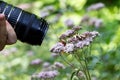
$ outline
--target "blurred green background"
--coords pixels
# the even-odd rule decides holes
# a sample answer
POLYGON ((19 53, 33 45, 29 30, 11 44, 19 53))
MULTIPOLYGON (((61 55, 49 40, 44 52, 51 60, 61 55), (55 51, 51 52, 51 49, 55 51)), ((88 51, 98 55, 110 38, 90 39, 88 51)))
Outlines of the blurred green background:
MULTIPOLYGON (((0 80, 30 80, 31 75, 33 74, 41 71, 43 67, 42 64, 36 65, 30 65, 31 61, 36 59, 40 59, 44 62, 48 62, 52 64, 56 61, 65 62, 59 57, 54 59, 51 55, 50 51, 49 51, 52 46, 53 45, 57 42, 59 35, 67 29, 68 29, 65 22, 67 19, 71 19, 72 21, 75 25, 79 25, 82 18, 86 14, 91 17, 94 17, 102 19, 102 21, 103 25, 99 27, 84 25, 83 24, 83 29, 88 30, 94 30, 99 31, 100 35, 92 46, 92 53, 95 57, 90 63, 90 65, 94 66, 93 70, 91 70, 92 75, 97 79, 94 80, 120 80, 120 29, 120 0, 3 0, 6 2, 12 4, 16 6, 21 7, 25 10, 33 13, 40 17, 46 16, 45 18, 50 24, 50 26, 47 34, 41 46, 33 46, 17 41, 17 43, 13 45, 6 46, 4 50, 1 52, 0 57, 0 80), (88 12, 86 11, 87 7, 93 4, 98 2, 102 2, 105 6, 105 7, 99 10, 92 11, 88 12)), ((67 76, 68 72, 70 74, 69 68, 64 70, 60 70, 60 75, 55 79, 58 80, 68 80, 67 76)))

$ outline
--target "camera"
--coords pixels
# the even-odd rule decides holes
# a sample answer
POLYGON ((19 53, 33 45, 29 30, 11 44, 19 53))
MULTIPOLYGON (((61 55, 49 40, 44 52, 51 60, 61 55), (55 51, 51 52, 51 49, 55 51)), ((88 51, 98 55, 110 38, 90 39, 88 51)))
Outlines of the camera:
POLYGON ((46 33, 48 30, 49 25, 48 25, 47 21, 46 21, 42 18, 38 18, 37 16, 33 14, 23 10, 19 8, 5 2, 1 1, 0 2, 0 13, 3 13, 5 15, 6 19, 11 25, 14 29, 16 33, 18 39, 23 42, 33 45, 41 45, 42 42, 46 34, 46 33))

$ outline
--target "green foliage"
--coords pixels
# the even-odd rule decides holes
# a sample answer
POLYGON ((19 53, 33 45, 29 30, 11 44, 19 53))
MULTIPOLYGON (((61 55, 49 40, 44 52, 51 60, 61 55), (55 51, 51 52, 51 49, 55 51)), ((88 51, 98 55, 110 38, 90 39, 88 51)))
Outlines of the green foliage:
MULTIPOLYGON (((44 40, 41 46, 32 46, 28 44, 24 43, 21 43, 19 40, 16 44, 7 46, 6 47, 0 55, 0 80, 28 80, 30 79, 32 74, 37 73, 38 73, 43 70, 41 69, 43 68, 42 64, 38 65, 30 65, 31 61, 38 58, 43 60, 43 62, 48 62, 52 64, 56 61, 58 61, 63 62, 66 66, 67 68, 63 70, 61 69, 59 70, 60 74, 59 76, 54 79, 57 80, 69 80, 72 73, 71 68, 65 63, 63 59, 59 57, 55 59, 51 57, 51 53, 49 51, 51 46, 58 41, 58 36, 68 28, 64 23, 66 19, 71 19, 73 20, 75 25, 79 25, 82 18, 85 14, 89 15, 90 17, 94 17, 101 18, 103 21, 103 26, 98 28, 96 28, 93 26, 83 26, 84 30, 95 30, 101 33, 100 37, 96 39, 96 40, 92 45, 91 51, 92 57, 90 57, 91 62, 90 63, 90 73, 92 73, 91 77, 96 78, 98 79, 96 80, 120 80, 120 29, 120 5, 119 7, 120 1, 118 0, 101 0, 101 2, 102 2, 105 3, 106 7, 100 10, 96 11, 86 12, 86 7, 87 7, 92 4, 98 2, 100 2, 99 0, 2 0, 7 2, 16 6, 27 3, 28 4, 32 4, 32 8, 31 6, 27 11, 29 11, 36 14, 37 16, 41 16, 40 13, 45 8, 52 5, 54 8, 53 12, 49 11, 48 13, 50 13, 46 18, 50 23, 50 27, 45 39, 44 40), (59 13, 62 15, 59 17, 57 16, 58 20, 56 21, 55 22, 56 17, 56 13, 57 14, 59 13), (111 5, 109 7, 108 3, 109 4, 111 5)), ((72 62, 72 58, 71 56, 67 56, 68 60, 72 62)), ((74 59, 73 62, 75 62, 74 59)), ((73 74, 75 74, 74 71, 73 74)))

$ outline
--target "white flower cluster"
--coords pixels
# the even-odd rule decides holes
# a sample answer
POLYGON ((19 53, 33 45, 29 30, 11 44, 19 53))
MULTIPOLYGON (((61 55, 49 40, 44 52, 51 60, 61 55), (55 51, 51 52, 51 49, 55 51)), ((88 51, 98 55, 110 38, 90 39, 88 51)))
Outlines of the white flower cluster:
POLYGON ((61 53, 64 49, 64 44, 60 42, 56 43, 53 47, 53 49, 52 47, 50 51, 54 53, 61 53))
MULTIPOLYGON (((79 49, 81 49, 85 47, 86 46, 90 45, 90 44, 97 35, 98 37, 99 33, 97 31, 94 31, 90 32, 85 32, 82 34, 77 34, 77 33, 73 35, 71 35, 71 31, 70 33, 69 31, 67 34, 65 31, 65 34, 61 34, 64 35, 68 34, 67 35, 67 36, 64 37, 61 37, 60 35, 60 40, 64 40, 62 41, 61 41, 56 44, 52 47, 50 51, 53 53, 60 53, 64 52, 67 53, 71 53, 76 50, 79 49), (69 37, 67 37, 68 35, 69 35, 69 37)), ((75 32, 75 29, 74 32, 73 31, 72 33, 76 33, 75 32)), ((79 27, 78 29, 80 29, 79 27)))
POLYGON ((72 27, 72 29, 68 30, 62 34, 61 35, 59 38, 61 41, 61 39, 65 39, 72 36, 76 34, 76 31, 79 31, 81 28, 81 26, 76 26, 72 27))
POLYGON ((38 74, 37 75, 38 78, 41 79, 51 79, 56 77, 59 73, 58 71, 54 70, 52 71, 43 71, 38 74))
POLYGON ((50 63, 48 62, 44 62, 43 64, 43 68, 47 68, 50 67, 50 63))
POLYGON ((87 24, 89 26, 95 26, 93 27, 98 28, 102 26, 103 26, 103 20, 99 18, 93 17, 91 17, 87 15, 83 16, 83 18, 81 20, 80 24, 82 25, 86 24, 85 25, 87 24))
POLYGON ((72 19, 69 19, 65 20, 65 25, 69 28, 73 27, 74 25, 74 21, 72 19))
POLYGON ((15 47, 13 47, 9 49, 5 49, 0 52, 0 54, 3 54, 4 56, 8 56, 13 54, 17 52, 19 50, 15 47))
POLYGON ((52 59, 53 58, 57 58, 59 55, 60 54, 52 53, 51 54, 52 59))
POLYGON ((60 36, 60 39, 64 39, 74 34, 76 32, 73 30, 67 30, 65 33, 60 36))
POLYGON ((39 59, 32 60, 30 64, 33 65, 37 65, 42 64, 43 61, 42 60, 38 58, 39 59))
POLYGON ((93 40, 99 33, 95 31, 91 32, 86 32, 78 37, 78 41, 75 43, 74 44, 76 48, 82 48, 86 46, 90 45, 90 44, 93 40))
POLYGON ((66 44, 66 46, 64 48, 64 52, 69 53, 69 52, 73 52, 74 50, 74 44, 70 43, 66 44))
POLYGON ((92 18, 90 19, 88 24, 91 26, 96 26, 94 27, 98 28, 103 25, 103 20, 101 19, 96 18, 92 18))
POLYGON ((55 61, 54 66, 59 69, 60 68, 61 69, 65 69, 65 67, 62 63, 58 62, 56 62, 55 61))
POLYGON ((99 2, 100 3, 93 4, 87 8, 87 11, 98 10, 104 8, 105 6, 103 3, 99 2))
POLYGON ((80 79, 84 79, 85 78, 85 74, 81 71, 80 70, 77 74, 77 75, 80 79))
POLYGON ((55 10, 54 6, 50 5, 51 6, 47 6, 43 8, 40 12, 40 17, 44 18, 50 15, 50 13, 54 11, 55 10))

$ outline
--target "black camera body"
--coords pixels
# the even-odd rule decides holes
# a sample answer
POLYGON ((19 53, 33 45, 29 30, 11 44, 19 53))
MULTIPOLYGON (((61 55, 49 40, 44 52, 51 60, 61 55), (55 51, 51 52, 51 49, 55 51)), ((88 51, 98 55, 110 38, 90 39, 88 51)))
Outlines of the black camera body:
POLYGON ((37 18, 37 16, 28 12, 25 11, 17 7, 15 7, 12 5, 2 1, 0 1, 0 13, 1 13, 5 14, 6 20, 11 24, 14 29, 16 33, 17 37, 20 41, 28 43, 32 45, 41 45, 42 42, 48 29, 48 25, 49 26, 47 22, 43 19, 41 18, 37 18))

